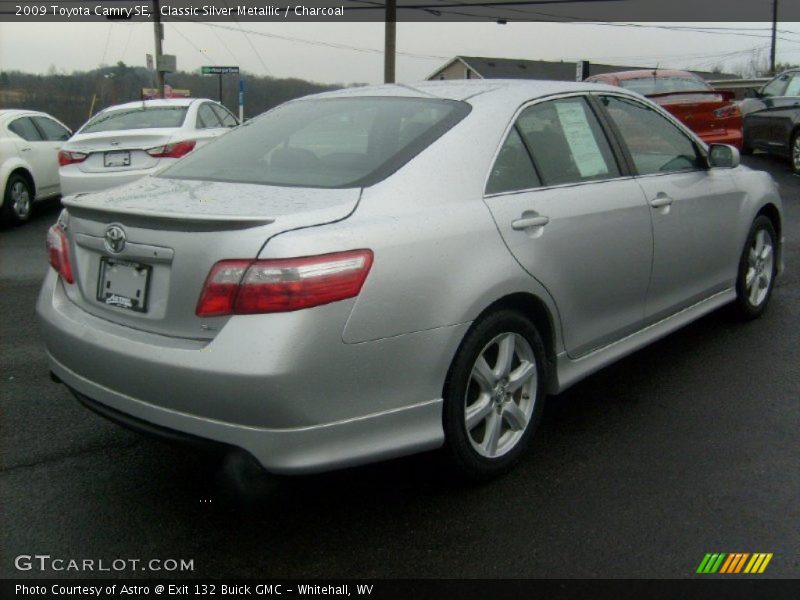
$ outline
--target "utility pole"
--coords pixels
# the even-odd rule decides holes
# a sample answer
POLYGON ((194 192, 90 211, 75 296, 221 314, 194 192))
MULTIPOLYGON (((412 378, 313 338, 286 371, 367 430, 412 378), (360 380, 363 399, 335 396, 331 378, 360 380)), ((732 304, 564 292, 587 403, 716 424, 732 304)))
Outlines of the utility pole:
POLYGON ((385 9, 385 40, 384 63, 384 83, 395 83, 395 63, 396 41, 396 0, 386 0, 385 9))
POLYGON ((771 41, 770 64, 770 75, 776 75, 776 50, 778 11, 778 0, 773 0, 772 31, 771 41))
POLYGON ((162 66, 162 51, 163 29, 160 17, 160 8, 159 6, 160 0, 153 0, 154 36, 155 34, 155 64, 157 76, 157 94, 159 98, 164 98, 164 71, 161 70, 162 66))

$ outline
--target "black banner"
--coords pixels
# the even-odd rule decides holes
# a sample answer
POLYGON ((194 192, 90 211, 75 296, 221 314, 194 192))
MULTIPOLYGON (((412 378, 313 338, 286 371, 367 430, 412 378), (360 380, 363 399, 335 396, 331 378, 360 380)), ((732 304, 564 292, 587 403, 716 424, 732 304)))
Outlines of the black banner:
POLYGON ((773 580, 748 577, 722 578, 713 577, 693 580, 329 580, 157 580, 4 580, 0 586, 0 598, 130 598, 141 599, 186 597, 197 598, 274 598, 282 600, 301 597, 358 598, 373 600, 440 600, 450 598, 464 600, 475 598, 498 600, 513 600, 543 598, 550 600, 597 600, 603 598, 647 600, 673 600, 677 598, 743 600, 769 599, 774 600, 795 599, 800 597, 800 580, 773 580))
MULTIPOLYGON (((626 0, 396 0, 396 20, 403 22, 473 22, 490 21, 503 23, 532 21, 551 22, 772 22, 774 5, 772 1, 740 0, 626 0)), ((112 20, 151 21, 157 15, 163 21, 191 21, 242 22, 254 21, 285 22, 312 21, 353 22, 385 21, 387 0, 217 0, 0 0, 0 22, 25 21, 101 21, 112 20)), ((796 0, 778 0, 778 22, 800 21, 800 3, 796 0)))

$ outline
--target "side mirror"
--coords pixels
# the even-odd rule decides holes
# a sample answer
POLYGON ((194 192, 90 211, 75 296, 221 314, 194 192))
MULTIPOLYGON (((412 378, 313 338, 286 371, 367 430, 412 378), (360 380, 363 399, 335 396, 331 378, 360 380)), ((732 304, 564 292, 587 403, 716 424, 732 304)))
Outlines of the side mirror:
POLYGON ((734 146, 723 144, 711 144, 709 147, 708 160, 710 168, 734 168, 740 165, 740 154, 738 149, 734 146))

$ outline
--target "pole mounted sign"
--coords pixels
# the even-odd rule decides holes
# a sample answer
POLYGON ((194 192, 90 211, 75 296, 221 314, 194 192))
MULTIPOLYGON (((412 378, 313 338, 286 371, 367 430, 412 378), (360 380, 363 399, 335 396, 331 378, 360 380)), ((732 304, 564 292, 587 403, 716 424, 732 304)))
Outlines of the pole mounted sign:
POLYGON ((201 73, 204 75, 212 75, 235 74, 239 73, 239 66, 201 66, 201 73))

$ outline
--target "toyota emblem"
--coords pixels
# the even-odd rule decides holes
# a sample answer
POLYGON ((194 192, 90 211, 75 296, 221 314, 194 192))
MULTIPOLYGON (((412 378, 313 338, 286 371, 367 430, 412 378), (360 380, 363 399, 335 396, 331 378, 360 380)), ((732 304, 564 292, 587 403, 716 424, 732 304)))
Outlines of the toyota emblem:
POLYGON ((117 225, 110 225, 106 230, 104 236, 105 247, 110 252, 116 254, 120 253, 124 249, 126 242, 126 235, 123 229, 117 225))

